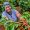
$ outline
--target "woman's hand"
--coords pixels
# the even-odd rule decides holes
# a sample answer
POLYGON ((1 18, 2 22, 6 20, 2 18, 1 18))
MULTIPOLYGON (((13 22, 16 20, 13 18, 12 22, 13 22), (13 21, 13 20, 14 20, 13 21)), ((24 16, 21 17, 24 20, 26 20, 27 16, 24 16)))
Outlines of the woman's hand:
POLYGON ((8 17, 5 17, 6 20, 8 20, 8 17))

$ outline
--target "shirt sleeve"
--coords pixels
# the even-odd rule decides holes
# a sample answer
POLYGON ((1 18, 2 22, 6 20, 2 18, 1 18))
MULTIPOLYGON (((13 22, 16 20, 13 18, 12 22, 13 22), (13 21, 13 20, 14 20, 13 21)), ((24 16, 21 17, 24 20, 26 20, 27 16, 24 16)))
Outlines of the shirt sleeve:
POLYGON ((3 12, 2 15, 2 17, 6 17, 6 13, 3 12))

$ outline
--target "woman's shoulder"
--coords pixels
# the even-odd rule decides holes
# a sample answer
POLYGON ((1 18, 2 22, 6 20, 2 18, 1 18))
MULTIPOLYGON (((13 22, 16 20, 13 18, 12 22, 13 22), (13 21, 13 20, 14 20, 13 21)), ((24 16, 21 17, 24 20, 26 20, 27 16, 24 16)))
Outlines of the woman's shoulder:
POLYGON ((5 10, 4 12, 3 10, 2 14, 6 14, 5 10))

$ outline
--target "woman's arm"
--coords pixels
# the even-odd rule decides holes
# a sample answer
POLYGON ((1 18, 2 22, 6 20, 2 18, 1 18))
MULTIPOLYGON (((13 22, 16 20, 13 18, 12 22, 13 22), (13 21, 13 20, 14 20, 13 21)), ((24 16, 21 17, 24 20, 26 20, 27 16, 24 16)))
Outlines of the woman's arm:
POLYGON ((26 20, 20 16, 22 16, 17 10, 16 12, 16 16, 17 16, 19 20, 26 20))

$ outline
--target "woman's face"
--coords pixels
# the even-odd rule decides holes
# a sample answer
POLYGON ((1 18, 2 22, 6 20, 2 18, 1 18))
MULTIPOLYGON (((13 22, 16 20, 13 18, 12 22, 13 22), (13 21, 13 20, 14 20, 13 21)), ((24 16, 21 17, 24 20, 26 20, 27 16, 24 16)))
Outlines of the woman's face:
POLYGON ((10 12, 11 11, 11 7, 8 5, 6 6, 5 7, 5 11, 10 12))

